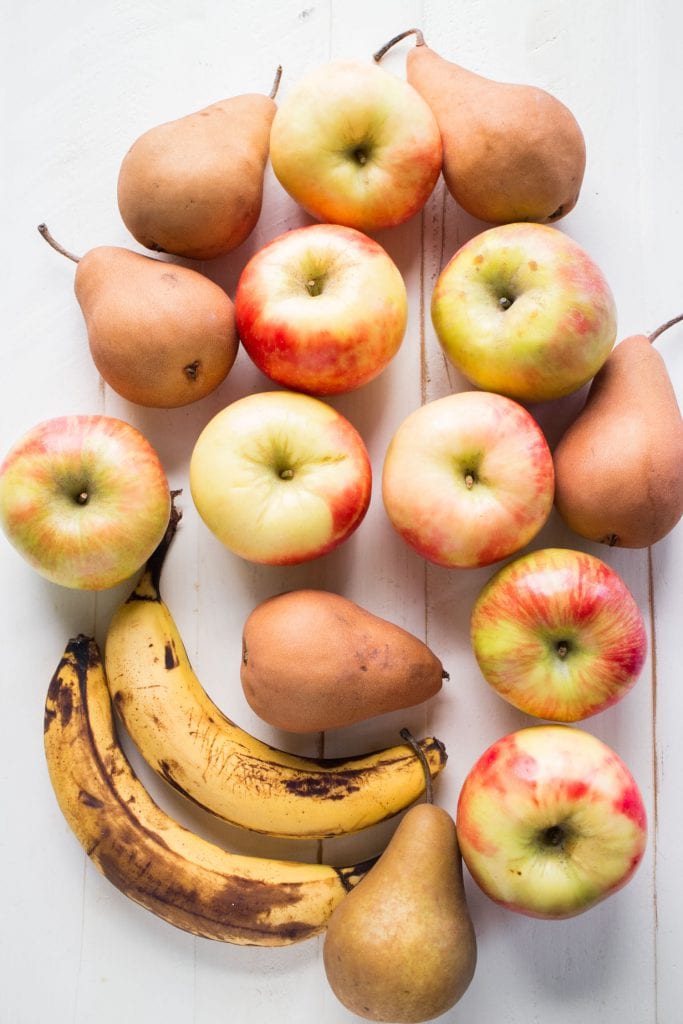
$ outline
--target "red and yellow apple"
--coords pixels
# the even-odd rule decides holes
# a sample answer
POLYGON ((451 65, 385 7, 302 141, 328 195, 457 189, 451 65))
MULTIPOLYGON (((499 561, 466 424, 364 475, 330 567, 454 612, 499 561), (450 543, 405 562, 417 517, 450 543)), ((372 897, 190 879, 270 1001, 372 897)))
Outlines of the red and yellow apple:
POLYGON ((646 813, 641 793, 629 770, 619 756, 603 742, 580 728, 563 725, 541 725, 517 731, 499 739, 482 754, 466 777, 459 796, 456 822, 458 839, 463 858, 475 882, 490 898, 511 910, 536 917, 565 918, 584 912, 625 885, 632 877, 644 854, 647 832, 646 813))
POLYGON ((274 565, 290 565, 314 559, 336 548, 359 526, 367 510, 371 494, 371 466, 365 444, 354 426, 340 413, 321 400, 298 392, 261 392, 236 400, 216 415, 203 430, 196 443, 190 460, 190 487, 195 506, 208 527, 228 549, 249 561, 274 565))
POLYGON ((164 535, 170 512, 170 491, 157 451, 135 427, 119 419, 102 415, 70 415, 44 421, 27 432, 11 449, 0 466, 0 523, 10 542, 35 570, 53 582, 73 589, 102 590, 118 584, 140 569, 164 535))
POLYGON ((303 77, 280 102, 271 127, 270 156, 274 173, 287 192, 316 219, 369 231, 395 226, 409 219, 423 207, 437 182, 442 166, 442 145, 439 129, 429 106, 411 85, 376 65, 347 60, 324 64, 303 77))
POLYGON ((284 387, 320 396, 355 390, 376 377, 392 359, 401 345, 407 322, 407 292, 402 276, 387 252, 378 243, 355 229, 333 225, 311 225, 282 234, 256 253, 246 265, 239 279, 235 300, 236 319, 239 336, 248 355, 263 373, 284 387))
POLYGON ((501 395, 475 391, 453 394, 423 405, 404 420, 392 438, 385 455, 382 482, 385 510, 396 531, 425 559, 450 568, 473 568, 488 565, 511 555, 532 540, 545 523, 553 506, 554 474, 550 450, 539 425, 521 405, 501 395))
POLYGON ((484 587, 473 607, 471 622, 471 645, 484 678, 504 699, 527 714, 558 722, 575 722, 604 710, 619 701, 637 681, 647 652, 647 638, 643 618, 636 601, 617 572, 595 556, 572 550, 552 548, 527 553, 500 569, 484 587))
POLYGON ((603 273, 589 255, 575 241, 556 228, 536 223, 512 223, 485 230, 460 248, 439 275, 432 295, 431 312, 436 335, 448 359, 475 386, 529 402, 555 399, 574 392, 594 376, 609 355, 616 339, 616 316, 614 298, 603 273))

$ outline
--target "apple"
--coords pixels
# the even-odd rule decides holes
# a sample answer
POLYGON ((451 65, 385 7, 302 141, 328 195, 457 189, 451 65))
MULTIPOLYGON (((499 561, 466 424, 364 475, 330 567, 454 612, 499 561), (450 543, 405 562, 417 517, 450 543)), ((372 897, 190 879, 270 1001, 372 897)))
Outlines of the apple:
POLYGON ((360 387, 377 376, 398 351, 405 332, 408 308, 406 287, 398 268, 380 244, 353 228, 320 224, 296 229, 280 235, 255 254, 240 275, 235 298, 236 323, 243 346, 259 369, 274 381, 287 388, 321 396, 345 392, 360 387))
POLYGON ((453 394, 423 405, 404 420, 392 438, 385 455, 382 480, 382 492, 386 512, 396 531, 425 559, 448 568, 476 568, 501 560, 525 546, 545 524, 553 505, 554 473, 551 453, 541 429, 528 411, 511 399, 497 394, 471 391, 453 394))
POLYGON ((556 228, 536 223, 511 223, 483 231, 460 248, 439 275, 432 294, 431 313, 436 335, 448 359, 476 386, 528 402, 555 399, 574 392, 594 376, 608 357, 616 338, 616 315, 613 295, 599 267, 576 242, 556 228))
POLYGON ((598 558, 584 552, 549 547, 524 555, 500 569, 482 590, 473 607, 471 619, 472 648, 484 678, 504 699, 527 714, 559 722, 576 722, 608 708, 622 698, 637 681, 648 649, 643 617, 637 603, 617 572, 598 558))
POLYGON ((364 442, 354 426, 340 413, 319 399, 295 392, 278 391, 253 394, 236 400, 211 419, 198 438, 190 460, 190 489, 196 508, 207 526, 229 550, 248 561, 274 565, 293 565, 319 557, 341 544, 360 524, 368 508, 371 494, 371 465, 364 442))
POLYGON ((424 206, 438 180, 443 159, 440 131, 430 107, 410 84, 376 65, 347 60, 324 64, 303 77, 280 103, 271 127, 270 154, 273 171, 285 190, 316 219, 369 231, 395 226, 408 220, 424 206))
POLYGON ((41 422, 27 432, 11 449, 0 466, 0 524, 12 545, 38 572, 53 582, 73 589, 100 590, 115 586, 140 569, 164 535, 170 513, 170 490, 159 457, 147 439, 133 426, 119 419, 102 415, 68 415, 41 422))
POLYGON ((457 834, 462 856, 474 880, 489 897, 507 908, 533 917, 564 918, 584 912, 628 883, 642 859, 646 843, 646 812, 638 786, 622 759, 605 743, 579 728, 565 725, 537 725, 504 736, 486 750, 468 773, 459 795, 456 818, 457 834))

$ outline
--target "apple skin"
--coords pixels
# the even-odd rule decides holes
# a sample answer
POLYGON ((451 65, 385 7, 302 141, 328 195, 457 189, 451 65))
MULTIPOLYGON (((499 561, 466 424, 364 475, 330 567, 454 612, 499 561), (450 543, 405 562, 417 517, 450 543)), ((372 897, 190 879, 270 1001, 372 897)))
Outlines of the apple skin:
POLYGON ((394 435, 385 454, 382 481, 383 500, 388 517, 399 534, 425 559, 448 568, 474 568, 489 565, 514 553, 530 541, 544 525, 553 506, 554 472, 551 453, 540 427, 523 407, 505 396, 473 391, 453 394, 421 406, 404 420, 394 435))
POLYGON ((32 428, 13 446, 0 466, 0 523, 10 542, 34 569, 49 580, 64 587, 96 591, 113 587, 139 570, 162 539, 169 519, 171 501, 169 487, 160 459, 148 440, 133 426, 117 418, 101 415, 70 415, 47 420, 32 428))
POLYGON ((261 392, 237 400, 218 413, 201 432, 190 459, 190 488, 197 510, 209 529, 234 553, 248 561, 273 565, 289 565, 312 560, 336 548, 359 526, 367 510, 371 495, 371 465, 365 445, 357 430, 343 415, 321 400, 295 392, 261 392))
POLYGON ((506 565, 486 584, 474 605, 471 618, 471 639, 473 650, 484 678, 505 700, 527 714, 557 722, 577 722, 604 710, 619 701, 636 683, 647 653, 647 637, 643 618, 636 601, 617 572, 593 555, 566 549, 550 548, 531 552, 506 565))
POLYGON ((285 190, 316 219, 368 231, 395 226, 408 220, 424 206, 438 180, 442 163, 442 144, 439 129, 430 107, 410 84, 375 65, 346 60, 328 63, 310 72, 281 100, 271 128, 270 155, 273 171, 285 190))
POLYGON ((378 375, 399 350, 406 329, 408 306, 406 286, 398 269, 381 245, 355 229, 333 225, 311 225, 282 234, 256 253, 246 265, 239 280, 235 298, 236 322, 243 346, 257 367, 269 378, 286 388, 322 396, 358 389, 378 375))
POLYGON ((594 376, 608 357, 616 338, 616 315, 614 297, 602 273, 587 253, 573 240, 554 227, 533 223, 513 223, 485 230, 460 248, 441 272, 432 294, 431 313, 436 334, 448 359, 476 386, 528 402, 556 399, 575 391, 594 376))
POLYGON ((647 835, 646 812, 638 786, 622 759, 602 741, 577 727, 562 725, 537 725, 504 736, 488 748, 471 769, 464 782, 458 800, 456 826, 462 856, 474 880, 491 899, 509 909, 532 917, 565 918, 584 912, 625 885, 631 879, 643 856, 647 835))

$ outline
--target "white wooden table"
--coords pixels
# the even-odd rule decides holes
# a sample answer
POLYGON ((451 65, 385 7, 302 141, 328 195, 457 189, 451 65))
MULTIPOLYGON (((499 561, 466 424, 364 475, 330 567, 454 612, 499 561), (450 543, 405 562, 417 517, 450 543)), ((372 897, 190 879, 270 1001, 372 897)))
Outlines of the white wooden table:
MULTIPOLYGON (((576 114, 588 141, 588 169, 579 205, 559 226, 586 247, 604 271, 618 301, 619 337, 650 329, 682 310, 683 8, 673 0, 575 0, 571 2, 446 0, 281 0, 89 2, 3 4, 3 355, 0 450, 41 419, 72 412, 106 412, 134 422, 158 448, 173 486, 184 488, 182 528, 170 555, 163 588, 201 680, 232 718, 271 742, 314 753, 319 739, 277 734, 252 716, 238 683, 242 621, 258 600, 283 589, 308 585, 335 590, 428 639, 452 676, 440 696, 421 708, 325 736, 326 755, 357 751, 393 742, 400 725, 442 738, 450 755, 436 800, 453 813, 463 775, 489 742, 528 721, 492 694, 477 671, 466 633, 472 602, 492 570, 454 572, 426 565, 394 535, 381 505, 379 474, 387 442, 402 419, 420 403, 465 386, 445 364, 428 318, 429 299, 436 275, 460 243, 483 227, 458 211, 440 183, 424 212, 404 226, 377 234, 404 274, 410 297, 410 325, 400 353, 383 375, 366 388, 332 401, 362 431, 373 460, 376 487, 367 520, 347 544, 322 560, 289 570, 255 567, 228 554, 198 519, 187 486, 188 458, 199 431, 218 410, 240 395, 270 387, 241 351, 232 374, 213 396, 177 411, 143 410, 116 397, 98 378, 89 355, 83 322, 72 291, 73 267, 45 246, 35 227, 44 220, 66 247, 80 253, 97 244, 133 245, 118 216, 115 191, 119 163, 129 144, 145 129, 237 92, 268 91, 278 62, 284 66, 282 93, 308 69, 340 56, 365 59, 391 35, 416 24, 440 53, 494 79, 536 83, 560 96, 576 114)), ((41 745, 45 690, 68 637, 82 631, 103 638, 110 615, 130 585, 97 595, 62 590, 35 575, 1 538, 2 664, 0 872, 3 880, 0 974, 0 1024, 115 1022, 336 1024, 356 1019, 335 1000, 324 979, 320 938, 277 950, 222 945, 178 931, 121 896, 91 865, 60 815, 48 779, 41 745)), ((630 886, 588 913, 565 922, 537 922, 500 909, 466 881, 479 944, 479 966, 470 990, 444 1019, 479 1024, 587 1024, 676 1024, 683 1019, 681 850, 683 841, 679 607, 683 593, 683 527, 648 551, 617 551, 585 544, 553 517, 533 546, 561 545, 594 551, 622 573, 646 617, 652 650, 639 683, 623 702, 584 725, 614 746, 634 772, 647 800, 651 832, 646 858, 630 886)), ((130 751, 135 767, 166 809, 203 834, 240 851, 315 860, 318 844, 268 840, 220 825, 165 789, 130 751)), ((231 293, 250 254, 281 231, 309 222, 268 171, 262 217, 252 237, 235 253, 200 267, 231 293)), ((336 863, 353 862, 382 848, 395 822, 323 845, 322 857, 336 863)), ((683 327, 674 328, 659 343, 679 392, 683 383, 683 327)), ((534 409, 552 442, 576 410, 576 399, 534 409)), ((402 76, 408 41, 385 57, 385 67, 402 76)))

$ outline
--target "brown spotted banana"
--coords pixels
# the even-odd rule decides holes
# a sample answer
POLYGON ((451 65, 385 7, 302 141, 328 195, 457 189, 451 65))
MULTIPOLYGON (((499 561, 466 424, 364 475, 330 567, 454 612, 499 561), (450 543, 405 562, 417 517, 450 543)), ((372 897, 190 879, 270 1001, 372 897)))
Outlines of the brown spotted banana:
POLYGON ((118 741, 100 653, 95 641, 82 635, 70 641, 49 686, 45 707, 44 744, 50 778, 60 807, 70 827, 95 865, 121 892, 171 924, 199 936, 245 945, 288 945, 323 931, 333 909, 369 868, 372 862, 344 868, 232 854, 187 830, 158 807, 134 773, 118 741))
MULTIPOLYGON (((425 789, 425 776, 419 759, 407 743, 344 759, 327 760, 297 756, 269 746, 235 724, 213 703, 193 670, 175 622, 160 594, 159 583, 163 562, 181 513, 174 507, 166 536, 147 564, 133 593, 114 613, 106 636, 105 655, 106 674, 114 704, 141 755, 159 775, 192 801, 237 826, 273 836, 318 839, 355 832, 396 815, 420 797, 425 789)), ((446 765, 446 750, 439 740, 430 737, 419 741, 433 777, 446 765)))

